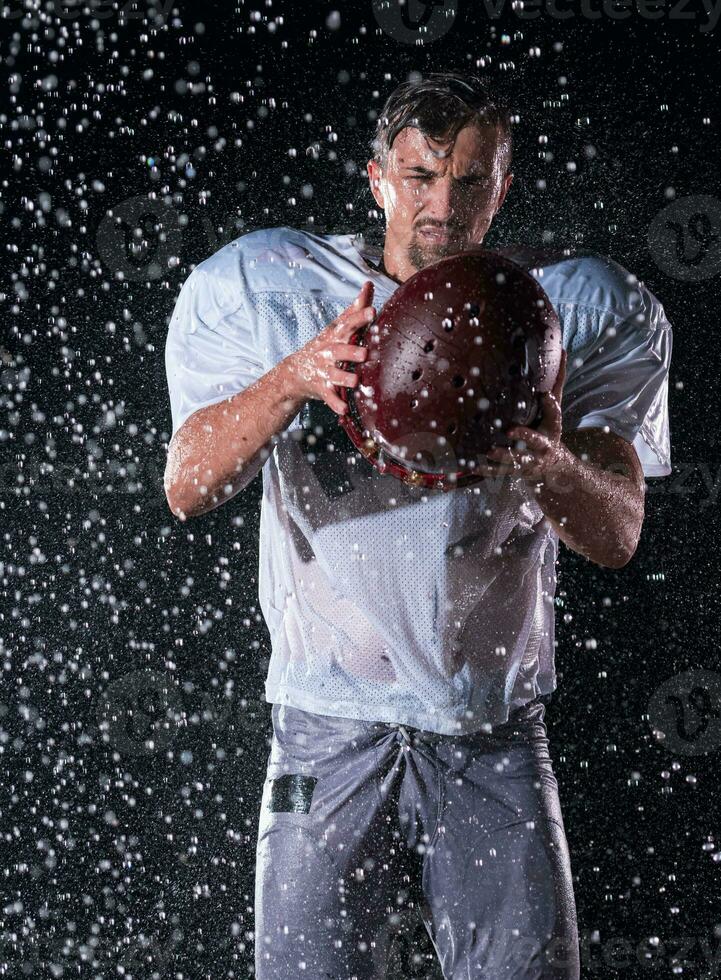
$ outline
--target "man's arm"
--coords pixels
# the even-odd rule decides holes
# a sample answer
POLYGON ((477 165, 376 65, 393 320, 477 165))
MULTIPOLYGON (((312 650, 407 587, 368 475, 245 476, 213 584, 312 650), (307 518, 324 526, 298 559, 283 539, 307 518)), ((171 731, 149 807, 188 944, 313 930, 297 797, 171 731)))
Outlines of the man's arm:
POLYGON ((175 516, 183 520, 207 513, 233 497, 255 478, 269 454, 272 437, 286 428, 304 402, 293 390, 287 363, 280 362, 251 386, 227 399, 194 412, 175 433, 169 446, 164 481, 164 487, 169 507, 175 516))
POLYGON ((644 513, 645 486, 641 464, 632 445, 606 427, 589 427, 562 431, 561 401, 566 371, 567 354, 564 349, 553 390, 542 395, 542 421, 536 429, 517 425, 507 433, 516 448, 495 447, 486 454, 491 463, 478 468, 480 473, 491 476, 510 473, 523 478, 534 493, 542 511, 567 546, 600 565, 617 568, 626 564, 634 554, 640 534, 644 513))
MULTIPOLYGON (((308 398, 321 399, 340 415, 348 409, 335 388, 352 387, 358 382, 358 374, 337 367, 340 362, 365 360, 369 350, 349 343, 350 337, 361 325, 370 323, 375 316, 375 308, 370 305, 374 285, 367 279, 356 298, 340 315, 297 351, 285 358, 254 382, 228 398, 199 408, 187 417, 171 439, 164 479, 166 498, 173 513, 182 520, 207 513, 230 499, 253 480, 269 456, 271 443, 288 425, 308 398)), ((217 355, 222 353, 221 344, 207 344, 217 355)), ((192 371, 186 364, 184 377, 193 377, 192 371)))
MULTIPOLYGON (((644 469, 632 444, 643 423, 658 459, 669 459, 667 391, 673 334, 661 304, 636 278, 606 257, 602 261, 590 254, 588 271, 591 278, 598 273, 604 291, 617 297, 608 307, 598 307, 590 320, 590 339, 575 353, 568 387, 564 388, 567 351, 562 353, 562 366, 553 392, 543 396, 542 423, 534 429, 516 427, 506 435, 519 440, 520 453, 499 448, 486 454, 494 464, 513 463, 513 470, 490 467, 487 473, 514 472, 538 490, 536 499, 562 540, 573 550, 604 566, 621 567, 631 559, 637 546, 643 520, 645 496, 644 469), (560 408, 562 395, 566 402, 562 416, 560 408)), ((523 249, 509 256, 527 267, 555 262, 558 258, 523 249)))
POLYGON ((589 427, 563 433, 558 462, 540 479, 528 479, 540 507, 566 546, 605 567, 619 568, 627 564, 635 552, 640 536, 644 515, 645 484, 642 468, 634 447, 620 436, 603 428, 589 427))

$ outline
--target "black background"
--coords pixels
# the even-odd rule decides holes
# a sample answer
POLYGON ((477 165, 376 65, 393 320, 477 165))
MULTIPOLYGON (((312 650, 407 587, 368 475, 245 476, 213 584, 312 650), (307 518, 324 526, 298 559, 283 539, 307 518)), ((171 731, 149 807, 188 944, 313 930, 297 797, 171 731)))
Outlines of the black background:
MULTIPOLYGON (((514 186, 485 244, 576 245, 615 257, 660 297, 675 333, 669 392, 673 476, 649 481, 644 532, 633 561, 620 571, 601 568, 562 547, 558 568, 557 625, 559 686, 546 715, 574 872, 584 976, 708 977, 721 942, 718 847, 718 587, 718 312, 719 36, 699 2, 617 20, 600 3, 568 6, 573 16, 561 21, 545 6, 534 20, 508 7, 497 20, 482 3, 460 0, 444 36, 432 37, 437 21, 411 45, 378 25, 371 2, 253 3, 222 5, 6 4, 2 22, 2 398, 2 554, 0 568, 3 682, 0 729, 3 859, 0 963, 8 976, 154 977, 244 977, 252 975, 254 846, 270 726, 269 706, 261 700, 270 644, 256 601, 260 480, 217 511, 183 525, 168 510, 161 484, 171 425, 163 356, 166 327, 179 288, 195 263, 253 228, 283 225, 383 237, 364 173, 375 120, 390 90, 412 72, 449 69, 487 74, 508 89, 517 114, 514 186), (649 234, 667 207, 688 198, 696 224, 680 225, 671 249, 649 234), (678 696, 675 751, 654 736, 652 697, 678 696), (688 700, 684 672, 704 668, 707 702, 688 700)), ((412 965, 409 943, 395 952, 394 976, 439 976, 427 962, 412 965)))

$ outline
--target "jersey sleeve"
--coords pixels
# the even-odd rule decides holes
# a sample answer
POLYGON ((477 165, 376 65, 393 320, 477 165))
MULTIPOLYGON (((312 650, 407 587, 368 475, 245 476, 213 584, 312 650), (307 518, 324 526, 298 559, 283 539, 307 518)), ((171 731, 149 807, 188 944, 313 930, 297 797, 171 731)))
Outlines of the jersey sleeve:
POLYGON ((189 416, 199 409, 223 400, 244 389, 260 378, 265 371, 256 351, 251 308, 242 290, 241 282, 231 283, 203 268, 201 264, 192 271, 182 286, 170 320, 165 349, 165 363, 172 418, 172 436, 176 433, 189 416))
POLYGON ((636 450, 645 476, 665 476, 671 473, 669 420, 668 415, 668 378, 672 349, 672 330, 660 302, 645 288, 634 311, 623 317, 606 316, 599 322, 597 330, 591 331, 592 339, 578 350, 568 352, 566 377, 562 397, 562 424, 565 431, 588 427, 605 426, 632 444, 636 450))

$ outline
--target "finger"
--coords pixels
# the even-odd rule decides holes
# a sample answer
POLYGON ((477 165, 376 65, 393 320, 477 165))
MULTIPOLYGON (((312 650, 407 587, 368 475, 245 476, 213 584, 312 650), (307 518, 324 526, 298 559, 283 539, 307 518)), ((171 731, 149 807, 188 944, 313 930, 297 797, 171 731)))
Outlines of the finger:
POLYGON ((345 415, 348 410, 347 404, 340 398, 338 396, 329 394, 324 399, 326 404, 339 415, 345 415))
POLYGON ((344 355, 336 356, 335 359, 336 366, 341 366, 345 363, 362 363, 367 360, 368 352, 368 348, 355 348, 349 353, 344 355))
POLYGON ((349 313, 342 314, 335 324, 335 332, 345 339, 347 339, 353 331, 371 322, 375 318, 376 314, 375 308, 371 306, 356 310, 349 313))
POLYGON ((565 379, 567 362, 567 351, 562 348, 561 359, 558 375, 552 390, 555 396, 560 400, 565 379))
POLYGON ((535 476, 538 470, 538 461, 529 454, 523 454, 515 465, 510 465, 503 462, 497 462, 492 458, 489 464, 489 471, 499 475, 502 473, 515 476, 535 476))
POLYGON ((343 371, 337 368, 333 368, 329 372, 328 376, 331 384, 347 387, 353 387, 358 384, 359 378, 357 374, 343 371))
POLYGON ((333 358, 337 361, 347 360, 356 361, 362 361, 366 359, 368 355, 368 348, 353 344, 338 343, 334 345, 332 352, 333 358))
POLYGON ((477 464, 474 468, 473 472, 478 475, 491 478, 495 477, 515 475, 515 471, 512 467, 490 464, 477 464))
POLYGON ((561 418, 561 404, 559 396, 550 392, 542 394, 542 413, 543 417, 538 429, 542 432, 547 432, 553 429, 554 425, 561 418))
POLYGON ((489 448, 484 455, 488 456, 491 453, 497 454, 508 453, 512 452, 510 446, 492 443, 489 448))
POLYGON ((374 285, 371 280, 365 280, 357 296, 352 305, 355 308, 360 308, 367 305, 373 295, 374 285))
POLYGON ((344 413, 347 408, 347 402, 343 396, 345 393, 345 388, 343 385, 343 391, 339 390, 340 387, 336 381, 329 379, 325 380, 321 391, 318 396, 327 404, 337 412, 344 413))
POLYGON ((336 320, 334 325, 339 326, 343 324, 351 324, 358 326, 370 321, 375 317, 376 313, 375 307, 369 306, 353 310, 344 311, 336 320))
POLYGON ((533 431, 544 436, 552 436, 559 424, 561 419, 561 406, 559 400, 550 392, 541 393, 540 400, 540 412, 539 419, 533 431))
POLYGON ((526 465, 530 462, 536 462, 541 455, 545 452, 545 444, 532 446, 524 440, 518 440, 516 445, 511 451, 502 447, 493 447, 486 455, 491 459, 509 463, 514 463, 518 466, 526 465))
POLYGON ((508 430, 507 436, 516 443, 523 442, 527 447, 535 449, 548 448, 550 444, 549 438, 537 430, 526 428, 508 430))
POLYGON ((513 441, 523 440, 525 441, 532 439, 538 435, 537 430, 526 426, 514 426, 505 433, 507 438, 513 441))
POLYGON ((509 462, 512 460, 512 453, 507 447, 497 446, 492 446, 484 455, 489 458, 504 459, 509 462))

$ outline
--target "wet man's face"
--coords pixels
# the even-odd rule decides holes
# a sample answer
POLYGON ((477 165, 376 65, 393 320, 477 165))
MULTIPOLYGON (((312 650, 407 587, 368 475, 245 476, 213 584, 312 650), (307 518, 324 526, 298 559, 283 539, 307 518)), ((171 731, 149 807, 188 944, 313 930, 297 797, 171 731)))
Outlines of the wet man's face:
POLYGON ((496 126, 472 124, 460 130, 454 142, 437 141, 425 136, 415 127, 405 127, 395 138, 384 171, 375 160, 369 161, 367 168, 375 201, 385 210, 386 232, 383 260, 387 272, 401 283, 422 268, 448 256, 480 245, 511 184, 512 175, 504 173, 504 157, 500 130, 496 126))

